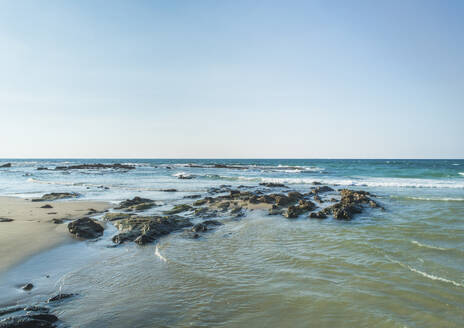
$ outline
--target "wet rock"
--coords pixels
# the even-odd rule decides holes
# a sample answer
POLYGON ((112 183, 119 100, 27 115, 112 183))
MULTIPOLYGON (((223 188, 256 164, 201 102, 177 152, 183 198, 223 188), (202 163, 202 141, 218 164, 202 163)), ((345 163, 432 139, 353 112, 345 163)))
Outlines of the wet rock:
POLYGON ((319 197, 316 193, 313 198, 314 198, 315 201, 319 203, 323 203, 323 201, 320 197, 320 195, 319 197))
POLYGON ((170 189, 164 189, 160 191, 167 192, 176 192, 179 190, 172 188, 170 189))
POLYGON ((290 192, 288 193, 288 197, 291 201, 295 202, 296 201, 304 198, 304 197, 301 193, 294 191, 295 192, 290 192))
POLYGON ((52 219, 49 221, 55 224, 63 224, 64 222, 64 220, 62 219, 61 219, 56 218, 52 219))
POLYGON ((50 209, 48 208, 53 208, 51 205, 47 204, 42 206, 39 208, 50 209))
POLYGON ((264 195, 262 196, 261 196, 256 200, 261 203, 273 204, 275 201, 275 200, 272 196, 268 195, 264 195))
POLYGON ((281 183, 260 183, 259 185, 271 188, 288 188, 287 186, 281 183))
POLYGON ((77 294, 69 293, 61 293, 57 295, 52 297, 47 300, 47 303, 55 302, 75 296, 77 294))
POLYGON ((288 197, 284 195, 276 195, 275 197, 274 195, 275 203, 276 205, 280 207, 284 207, 289 205, 295 202, 288 197))
POLYGON ((54 169, 57 170, 76 170, 83 169, 92 170, 107 169, 126 170, 130 170, 135 169, 135 166, 116 163, 114 164, 104 164, 98 163, 96 164, 83 164, 68 166, 58 166, 54 169))
POLYGON ((215 210, 211 209, 207 207, 201 207, 194 210, 194 215, 198 217, 205 218, 209 218, 218 216, 218 212, 215 210))
POLYGON ((296 218, 302 213, 298 207, 296 206, 289 206, 287 210, 283 212, 283 215, 287 218, 296 218))
POLYGON ((48 168, 46 167, 38 167, 37 170, 48 170, 48 168))
POLYGON ((313 185, 321 185, 321 183, 317 181, 312 182, 313 185))
POLYGON ((334 189, 330 187, 326 186, 319 186, 315 188, 312 191, 313 194, 323 193, 330 192, 334 191, 334 189))
POLYGON ((108 221, 114 221, 118 220, 127 219, 133 216, 134 216, 134 214, 126 213, 105 213, 104 217, 103 215, 103 220, 108 221))
POLYGON ((51 201, 60 199, 75 198, 76 198, 80 197, 80 194, 72 192, 71 193, 67 192, 62 192, 58 193, 51 193, 45 194, 40 198, 32 199, 33 202, 46 201, 51 201))
POLYGON ((128 211, 140 211, 152 208, 152 207, 156 206, 155 202, 153 200, 136 196, 132 199, 128 199, 124 201, 122 201, 116 209, 124 209, 128 211))
POLYGON ((115 222, 115 226, 122 232, 119 234, 114 236, 112 240, 117 244, 129 241, 135 241, 141 245, 152 242, 162 236, 185 227, 192 226, 192 223, 187 219, 175 216, 168 216, 138 217, 139 216, 121 220, 115 222))
POLYGON ((26 316, 22 316, 7 318, 0 321, 0 328, 51 328, 56 326, 52 323, 59 319, 55 316, 53 317, 57 318, 53 321, 49 321, 35 318, 33 316, 29 316, 25 315, 26 316))
POLYGON ((208 199, 204 198, 206 199, 201 199, 194 202, 193 205, 194 206, 201 206, 207 203, 208 201, 208 199))
POLYGON ((204 232, 208 230, 208 229, 207 225, 202 223, 197 223, 199 224, 195 224, 192 228, 191 231, 194 232, 204 232))
POLYGON ((183 197, 183 198, 188 199, 196 199, 201 198, 201 195, 200 194, 196 194, 194 195, 188 195, 183 197))
POLYGON ((182 174, 177 176, 179 180, 180 179, 192 179, 195 177, 192 175, 187 174, 185 175, 182 174))
POLYGON ((5 163, 7 164, 0 165, 0 168, 9 168, 13 165, 10 163, 5 163))
POLYGON ((0 223, 5 222, 10 222, 15 221, 13 219, 9 218, 0 218, 0 223))
POLYGON ((33 305, 31 306, 26 306, 23 310, 27 312, 38 312, 47 313, 49 312, 49 308, 41 306, 33 305))
POLYGON ((69 223, 68 226, 69 232, 76 237, 86 239, 92 239, 97 238, 103 235, 104 228, 99 224, 93 220, 87 217, 84 217, 69 223))
POLYGON ((34 285, 32 283, 28 283, 20 288, 24 289, 22 290, 29 291, 34 288, 34 285))
POLYGON ((27 316, 29 317, 38 320, 46 321, 52 323, 52 322, 56 322, 58 319, 55 315, 51 314, 43 313, 39 313, 37 314, 32 314, 27 316))
POLYGON ((176 214, 187 211, 191 210, 193 208, 189 205, 185 204, 175 205, 171 210, 165 211, 162 213, 168 215, 176 214))
POLYGON ((365 191, 356 191, 345 189, 341 189, 340 192, 341 196, 341 200, 337 203, 322 210, 323 214, 332 214, 334 218, 341 220, 350 220, 353 218, 354 214, 361 213, 363 209, 363 205, 375 206, 377 208, 378 204, 370 198, 371 194, 365 191))
POLYGON ((327 215, 320 211, 318 212, 314 212, 310 213, 309 217, 312 218, 323 219, 327 218, 327 215))
POLYGON ((87 216, 88 215, 94 214, 99 212, 98 211, 92 208, 91 208, 89 209, 88 210, 87 216))

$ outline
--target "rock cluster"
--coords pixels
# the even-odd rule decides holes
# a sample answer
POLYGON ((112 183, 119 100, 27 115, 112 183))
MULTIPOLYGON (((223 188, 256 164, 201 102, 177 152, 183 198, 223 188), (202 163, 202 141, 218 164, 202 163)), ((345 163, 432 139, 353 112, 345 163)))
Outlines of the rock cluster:
POLYGON ((78 238, 87 239, 93 239, 102 236, 104 229, 100 224, 93 220, 87 217, 84 217, 71 222, 68 225, 69 232, 78 238))
POLYGON ((132 199, 128 199, 124 201, 122 201, 116 209, 123 209, 126 211, 140 211, 149 209, 157 205, 155 203, 153 200, 149 199, 143 198, 137 196, 132 199))
POLYGON ((93 169, 91 170, 100 169, 109 169, 126 170, 130 170, 135 169, 135 166, 131 165, 127 165, 118 163, 112 164, 105 164, 97 163, 95 164, 83 164, 67 166, 59 166, 55 167, 55 170, 65 170, 86 169, 93 169))
POLYGON ((331 214, 335 219, 346 220, 351 220, 354 214, 361 213, 363 210, 363 206, 367 205, 373 208, 381 207, 376 202, 367 196, 371 196, 369 192, 363 191, 354 191, 346 189, 342 189, 340 192, 341 196, 340 202, 325 208, 321 212, 321 214, 331 214))
POLYGON ((45 201, 51 201, 61 199, 73 198, 77 198, 80 197, 80 194, 72 192, 71 193, 67 192, 62 192, 60 193, 51 193, 45 194, 40 198, 36 198, 31 200, 34 202, 45 201))
POLYGON ((162 236, 186 227, 192 226, 192 223, 187 219, 176 216, 149 216, 145 217, 139 216, 136 216, 125 219, 114 221, 114 225, 121 232, 112 238, 113 242, 117 244, 123 243, 129 241, 133 241, 138 244, 141 245, 152 242, 162 236))

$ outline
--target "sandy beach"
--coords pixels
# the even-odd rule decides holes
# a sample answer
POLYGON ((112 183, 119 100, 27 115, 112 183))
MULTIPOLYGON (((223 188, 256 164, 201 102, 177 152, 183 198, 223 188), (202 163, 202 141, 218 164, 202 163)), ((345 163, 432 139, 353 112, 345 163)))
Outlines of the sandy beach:
POLYGON ((75 219, 81 217, 86 216, 90 209, 94 209, 98 212, 103 211, 109 208, 109 204, 104 202, 74 201, 31 202, 30 200, 12 197, 0 197, 0 219, 12 219, 12 221, 6 220, 0 220, 0 272, 4 271, 14 265, 37 253, 66 242, 71 242, 74 240, 69 233, 67 227, 67 220, 75 219), (58 224, 54 223, 52 219, 64 219, 64 223, 58 224), (43 208, 41 207, 48 204, 52 207, 43 208))

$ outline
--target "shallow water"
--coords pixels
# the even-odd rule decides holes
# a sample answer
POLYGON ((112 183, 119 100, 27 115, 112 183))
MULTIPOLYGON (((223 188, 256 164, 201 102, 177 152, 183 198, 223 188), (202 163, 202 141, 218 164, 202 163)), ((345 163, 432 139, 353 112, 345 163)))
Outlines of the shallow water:
POLYGON ((195 240, 178 233, 162 238, 157 244, 141 247, 131 244, 110 248, 111 227, 100 241, 69 244, 39 255, 0 276, 0 303, 24 302, 31 298, 40 299, 59 290, 80 294, 57 307, 56 314, 70 326, 89 327, 103 326, 122 327, 309 327, 461 327, 464 320, 464 178, 464 160, 423 161, 393 160, 157 160, 119 161, 138 163, 137 169, 126 173, 106 172, 76 172, 36 171, 36 167, 62 165, 59 160, 17 161, 9 171, 0 171, 0 193, 28 197, 52 191, 75 191, 83 194, 83 198, 116 201, 137 195, 163 201, 167 207, 182 201, 182 196, 194 193, 206 194, 206 188, 222 184, 253 185, 264 181, 285 182, 294 190, 307 191, 314 180, 374 192, 387 211, 367 210, 348 223, 334 220, 311 220, 304 216, 294 221, 255 210, 241 219, 223 219, 225 224, 195 240), (189 168, 187 163, 242 165, 246 169, 189 168), (15 286, 24 281, 33 281, 37 288, 29 296, 19 291, 15 286), (179 180, 175 175, 181 172, 197 176, 190 180, 179 180), (178 188, 178 193, 161 192, 167 188, 178 188))

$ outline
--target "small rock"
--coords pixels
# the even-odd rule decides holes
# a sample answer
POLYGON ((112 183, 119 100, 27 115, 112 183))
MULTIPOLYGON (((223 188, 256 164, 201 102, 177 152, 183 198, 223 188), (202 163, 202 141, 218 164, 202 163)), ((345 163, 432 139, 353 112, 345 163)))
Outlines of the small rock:
POLYGON ((34 286, 32 283, 28 283, 21 288, 26 291, 30 291, 34 286))
POLYGON ((47 303, 58 301, 69 298, 74 296, 76 295, 72 293, 66 294, 68 293, 61 293, 57 295, 52 297, 47 300, 47 303))
POLYGON ((79 238, 92 239, 99 237, 103 234, 104 228, 93 220, 87 217, 83 217, 85 218, 78 219, 68 224, 68 228, 71 234, 72 234, 79 238))
POLYGON ((13 219, 9 218, 0 218, 0 222, 10 222, 15 221, 13 219))
POLYGON ((0 168, 9 168, 13 165, 10 163, 5 163, 7 164, 0 165, 0 168))
POLYGON ((45 209, 53 208, 51 205, 47 204, 40 207, 41 208, 47 208, 45 209))

